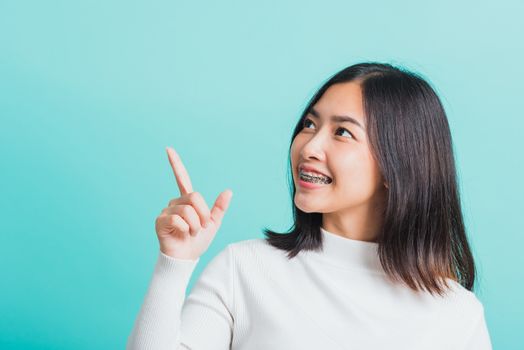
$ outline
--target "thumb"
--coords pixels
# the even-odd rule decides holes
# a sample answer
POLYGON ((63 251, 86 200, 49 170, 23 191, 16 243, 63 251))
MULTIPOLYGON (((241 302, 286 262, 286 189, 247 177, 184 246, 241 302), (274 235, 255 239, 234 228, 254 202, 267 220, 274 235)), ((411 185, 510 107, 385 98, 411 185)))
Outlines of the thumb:
POLYGON ((229 188, 228 190, 221 192, 217 198, 211 210, 211 216, 212 220, 216 223, 217 227, 221 224, 223 217, 226 211, 229 206, 233 193, 229 188))

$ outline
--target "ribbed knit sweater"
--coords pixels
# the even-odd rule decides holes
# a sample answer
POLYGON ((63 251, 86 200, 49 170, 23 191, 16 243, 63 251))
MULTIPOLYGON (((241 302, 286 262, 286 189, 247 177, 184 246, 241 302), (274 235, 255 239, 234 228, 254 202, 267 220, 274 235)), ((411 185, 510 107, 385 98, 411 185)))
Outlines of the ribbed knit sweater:
POLYGON ((186 289, 195 266, 201 260, 186 260, 169 257, 160 252, 147 293, 127 342, 127 349, 172 349, 214 350, 237 349, 245 350, 334 349, 386 349, 491 350, 492 346, 485 319, 483 306, 474 294, 452 280, 447 280, 452 288, 444 297, 433 296, 427 292, 414 292, 406 286, 389 280, 381 266, 377 252, 378 243, 348 239, 321 228, 323 247, 321 251, 302 251, 289 261, 284 251, 274 248, 261 238, 246 240, 229 244, 207 263, 186 299, 186 289))

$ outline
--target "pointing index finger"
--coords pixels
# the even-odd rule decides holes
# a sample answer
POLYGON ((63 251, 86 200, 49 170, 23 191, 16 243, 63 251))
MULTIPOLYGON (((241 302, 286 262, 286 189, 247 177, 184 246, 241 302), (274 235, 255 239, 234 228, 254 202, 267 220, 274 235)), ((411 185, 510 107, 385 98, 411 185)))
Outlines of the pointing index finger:
POLYGON ((191 181, 186 169, 181 160, 179 156, 174 149, 170 148, 171 147, 166 147, 167 155, 168 153, 168 158, 176 178, 177 183, 181 194, 182 195, 193 192, 191 181))

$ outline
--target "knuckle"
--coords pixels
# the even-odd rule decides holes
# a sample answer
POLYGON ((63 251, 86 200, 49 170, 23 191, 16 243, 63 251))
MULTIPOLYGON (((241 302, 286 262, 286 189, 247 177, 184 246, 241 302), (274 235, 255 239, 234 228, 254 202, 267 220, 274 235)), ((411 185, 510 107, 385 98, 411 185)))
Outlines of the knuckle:
POLYGON ((192 215, 192 214, 194 210, 191 205, 183 205, 180 210, 183 215, 188 216, 192 215))
POLYGON ((190 229, 192 234, 194 235, 198 233, 201 229, 201 227, 198 220, 195 220, 191 222, 190 229))
POLYGON ((169 223, 173 226, 177 226, 179 222, 178 217, 177 215, 171 215, 169 218, 169 223))
POLYGON ((170 225, 179 230, 180 231, 187 231, 188 227, 187 223, 179 216, 177 215, 172 215, 170 221, 170 225))
POLYGON ((192 235, 196 235, 201 229, 200 226, 194 225, 192 225, 191 228, 191 233, 192 235))
POLYGON ((190 202, 193 202, 198 201, 201 197, 202 196, 198 193, 200 192, 192 192, 188 194, 188 200, 189 198, 190 202))

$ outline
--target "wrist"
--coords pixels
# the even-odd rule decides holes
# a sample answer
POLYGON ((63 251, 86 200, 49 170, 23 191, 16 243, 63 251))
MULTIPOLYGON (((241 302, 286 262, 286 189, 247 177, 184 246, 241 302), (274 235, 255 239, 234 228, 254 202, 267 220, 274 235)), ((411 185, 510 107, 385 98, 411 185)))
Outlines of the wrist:
POLYGON ((197 261, 200 257, 195 257, 185 253, 178 252, 173 250, 167 249, 161 247, 160 250, 161 253, 172 259, 183 260, 193 261, 197 261))

